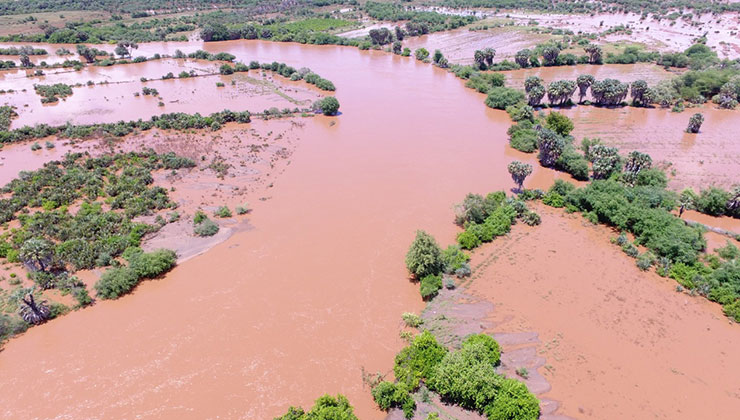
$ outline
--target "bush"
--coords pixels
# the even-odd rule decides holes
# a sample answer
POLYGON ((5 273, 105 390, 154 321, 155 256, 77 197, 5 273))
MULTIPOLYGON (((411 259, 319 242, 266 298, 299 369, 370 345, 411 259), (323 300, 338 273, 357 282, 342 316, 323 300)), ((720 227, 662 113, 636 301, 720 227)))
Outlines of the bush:
POLYGON ((526 224, 530 226, 535 226, 541 224, 541 217, 536 213, 532 211, 527 211, 522 217, 522 221, 526 224))
POLYGON ((416 236, 410 247, 405 259, 406 265, 410 273, 419 279, 432 275, 440 274, 444 267, 442 257, 442 251, 434 238, 430 235, 423 231, 417 231, 416 236))
POLYGON ((502 380, 499 384, 498 392, 492 404, 485 408, 485 413, 489 420, 535 420, 539 418, 540 412, 539 402, 535 396, 527 389, 526 385, 517 380, 508 378, 502 380))
POLYGON ((336 115, 340 106, 339 102, 336 98, 332 96, 328 96, 318 101, 318 109, 325 115, 331 116, 336 115))
POLYGON ((455 352, 446 354, 434 371, 432 379, 429 383, 430 388, 437 392, 444 401, 455 403, 466 409, 481 411, 495 399, 499 387, 503 378, 496 374, 494 366, 489 362, 489 349, 482 343, 476 343, 467 346, 455 352))
POLYGON ((695 204, 697 211, 714 216, 720 216, 725 214, 727 204, 730 199, 730 194, 727 192, 715 187, 710 187, 710 188, 702 191, 696 201, 695 204))
POLYGON ((129 268, 136 274, 138 278, 155 278, 169 271, 175 266, 177 257, 174 251, 166 249, 160 249, 149 253, 136 253, 127 258, 129 262, 129 268))
POLYGON ((419 316, 413 313, 412 313, 407 312, 402 314, 402 318, 407 327, 418 328, 423 322, 422 318, 419 316))
POLYGON ((565 201, 563 197, 556 192, 548 192, 543 198, 543 203, 547 205, 552 207, 561 208, 565 206, 565 201))
POLYGON ((402 408, 406 418, 412 418, 417 405, 404 384, 395 384, 387 381, 383 381, 374 386, 371 392, 373 398, 380 409, 386 411, 392 408, 402 408))
POLYGON ((473 249, 481 245, 481 241, 476 234, 470 231, 466 231, 459 233, 457 237, 457 241, 460 246, 464 249, 469 249, 467 250, 473 249))
POLYGON ((499 365, 500 361, 500 346, 493 338, 486 334, 474 334, 467 337, 462 344, 462 349, 468 349, 479 345, 486 349, 487 355, 487 362, 495 366, 499 365))
POLYGON ((317 399, 314 405, 310 411, 306 413, 301 407, 290 407, 285 415, 275 418, 275 420, 311 420, 316 419, 349 420, 358 420, 354 414, 353 409, 346 397, 340 394, 335 397, 329 395, 325 395, 317 399))
POLYGON ((394 375, 397 381, 405 385, 411 391, 416 390, 422 380, 427 381, 431 378, 433 373, 437 366, 447 354, 447 349, 438 344, 434 336, 429 331, 425 331, 415 337, 411 344, 400 351, 395 357, 394 370, 394 375))
POLYGON ((220 227, 210 219, 206 218, 199 223, 195 223, 194 230, 195 235, 203 237, 214 236, 220 229, 220 227))
POLYGON ((232 217, 232 213, 228 207, 226 206, 220 206, 214 213, 215 216, 222 218, 227 218, 232 217))
POLYGON ((107 270, 96 283, 95 287, 98 297, 104 299, 115 299, 122 295, 127 293, 135 287, 139 281, 137 274, 131 269, 127 267, 119 267, 107 270))
POLYGON ((573 130, 574 126, 573 122, 566 116, 558 112, 550 112, 546 118, 546 127, 554 131, 562 136, 567 136, 573 130))
POLYGON ((485 101, 486 105, 491 108, 504 110, 508 107, 523 101, 525 97, 524 93, 514 89, 503 87, 493 87, 488 90, 488 95, 485 101))
POLYGON ((639 269, 643 271, 647 271, 656 261, 655 255, 648 251, 642 254, 637 257, 636 264, 639 269))
POLYGON ((442 252, 442 263, 444 268, 443 271, 447 274, 452 274, 466 265, 470 259, 470 256, 462 251, 460 247, 456 245, 451 245, 442 252))
POLYGON ((425 300, 429 300, 436 296, 438 292, 442 287, 442 277, 439 275, 429 275, 422 278, 420 284, 420 291, 421 295, 425 300))

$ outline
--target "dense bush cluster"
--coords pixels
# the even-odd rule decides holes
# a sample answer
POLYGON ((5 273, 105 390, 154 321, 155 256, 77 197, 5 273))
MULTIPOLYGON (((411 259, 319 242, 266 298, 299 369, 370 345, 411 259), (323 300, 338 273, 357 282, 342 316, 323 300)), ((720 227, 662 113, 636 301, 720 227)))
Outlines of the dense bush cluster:
POLYGON ((495 367, 500 363, 500 349, 498 343, 486 334, 472 334, 463 341, 459 350, 451 351, 439 344, 431 333, 424 331, 413 339, 410 344, 399 352, 395 359, 394 370, 395 382, 383 381, 375 385, 372 390, 373 397, 381 409, 399 408, 403 410, 406 418, 414 417, 416 406, 411 393, 424 386, 439 394, 443 401, 485 414, 490 420, 533 420, 539 417, 540 412, 538 399, 528 391, 526 385, 516 380, 505 378, 497 373, 495 367))
POLYGON ((29 56, 34 55, 47 55, 48 53, 45 49, 35 48, 31 46, 22 46, 20 47, 14 47, 0 48, 0 55, 6 55, 10 56, 17 55, 25 55, 29 56))
POLYGON ((58 83, 53 85, 34 85, 34 89, 36 93, 42 97, 41 102, 44 103, 51 103, 58 102, 58 97, 64 98, 73 94, 72 86, 62 83, 58 83))
POLYGON ((307 68, 296 69, 284 63, 273 62, 271 63, 260 63, 256 61, 252 61, 247 65, 243 63, 238 63, 233 67, 227 64, 222 65, 219 73, 228 75, 237 72, 245 72, 256 69, 260 69, 274 72, 293 81, 303 80, 307 83, 315 85, 319 89, 327 91, 332 91, 336 90, 335 85, 330 81, 321 77, 307 68))
POLYGON ((0 131, 6 131, 9 129, 12 119, 18 116, 13 107, 8 105, 0 106, 0 131))
POLYGON ((460 205, 456 205, 456 222, 466 229, 458 235, 457 241, 462 249, 473 249, 486 242, 490 242, 497 237, 504 235, 509 232, 512 225, 519 219, 534 221, 539 220, 527 207, 523 200, 507 198, 503 191, 490 193, 485 197, 475 194, 468 194, 460 205))
POLYGON ((468 262, 470 257, 457 246, 453 245, 444 250, 441 249, 434 238, 424 231, 417 231, 415 239, 412 243, 406 256, 406 266, 414 278, 420 282, 420 293, 425 300, 433 299, 446 282, 450 288, 455 286, 451 276, 462 278, 470 275, 471 271, 468 262))
POLYGON ((133 247, 125 249, 124 256, 129 265, 108 269, 101 277, 95 285, 97 296, 103 299, 115 299, 131 291, 141 280, 155 278, 171 270, 176 265, 176 255, 174 251, 163 249, 157 250, 150 253, 144 253, 140 248, 133 247))
POLYGON ((152 171, 159 169, 175 169, 195 166, 192 161, 172 154, 159 155, 152 152, 122 154, 93 158, 78 154, 68 154, 63 161, 48 162, 41 170, 22 173, 0 191, 9 197, 0 200, 0 221, 5 222, 15 219, 20 220, 20 227, 0 235, 0 256, 11 262, 22 262, 29 268, 36 283, 43 288, 55 287, 66 281, 66 272, 109 265, 128 248, 139 245, 143 236, 158 229, 160 225, 150 225, 132 221, 136 217, 164 209, 174 208, 176 204, 169 200, 166 189, 153 186, 152 171), (73 213, 69 207, 80 202, 79 209, 73 213))
POLYGON ((141 120, 124 122, 83 125, 76 125, 68 124, 60 126, 51 126, 44 124, 36 125, 32 127, 28 126, 12 130, 0 130, 0 143, 8 143, 33 139, 38 139, 54 135, 63 138, 86 138, 99 135, 107 135, 117 137, 122 137, 132 133, 136 130, 148 130, 152 128, 180 130, 209 128, 213 130, 218 130, 227 122, 250 123, 250 112, 237 112, 226 110, 205 116, 198 114, 173 113, 154 116, 145 121, 141 120))
POLYGON ((310 411, 306 412, 303 408, 297 407, 290 407, 284 416, 277 417, 273 420, 358 420, 354 413, 351 405, 345 396, 340 394, 335 397, 329 395, 325 395, 317 399, 310 411))

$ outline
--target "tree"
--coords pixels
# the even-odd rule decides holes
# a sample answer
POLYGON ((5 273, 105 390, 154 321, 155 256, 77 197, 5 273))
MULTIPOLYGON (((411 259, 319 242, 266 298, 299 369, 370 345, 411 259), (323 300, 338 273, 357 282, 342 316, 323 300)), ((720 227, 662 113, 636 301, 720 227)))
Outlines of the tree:
POLYGON ((134 42, 130 41, 119 41, 115 50, 115 54, 121 56, 122 58, 127 56, 130 57, 131 53, 130 49, 138 49, 138 44, 134 42))
POLYGON ((95 50, 88 47, 84 45, 79 44, 78 46, 77 44, 77 52, 81 57, 85 59, 87 63, 91 63, 95 62, 96 57, 95 50))
POLYGON ((34 271, 45 271, 51 263, 53 259, 54 253, 53 245, 44 239, 32 238, 24 242, 20 249, 19 257, 27 267, 34 271))
POLYGON ((484 48, 483 53, 484 59, 488 67, 490 67, 493 65, 493 61, 496 54, 496 50, 492 48, 484 48))
POLYGON ((319 101, 320 103, 319 107, 321 111, 324 115, 332 116, 337 114, 338 110, 340 107, 339 101, 335 97, 331 96, 328 96, 319 101))
POLYGON ((400 41, 395 41, 392 45, 392 52, 395 54, 400 55, 402 51, 402 45, 400 41))
POLYGON ((397 40, 402 42, 405 36, 404 30, 399 26, 396 26, 394 29, 396 37, 397 40))
POLYGON ((443 57, 444 59, 442 52, 438 49, 434 51, 433 58, 432 57, 433 62, 438 64, 443 57))
POLYGON ((369 35, 373 44, 376 45, 385 45, 391 43, 393 40, 393 35, 391 31, 387 28, 382 28, 378 29, 372 29, 369 31, 369 35))
POLYGON ((589 153, 592 159, 593 166, 592 167, 594 179, 604 179, 609 178, 612 174, 621 170, 621 159, 618 153, 618 148, 610 147, 600 144, 590 147, 589 153))
POLYGON ((704 120, 704 116, 700 113, 696 113, 690 117, 687 129, 686 130, 687 133, 698 133, 702 124, 704 120))
POLYGON ((483 70, 486 68, 485 61, 485 56, 484 52, 480 50, 476 50, 474 53, 474 61, 476 65, 477 68, 483 70))
POLYGON ((546 91, 545 87, 541 85, 538 85, 531 88, 528 93, 528 105, 532 107, 536 107, 540 106, 542 100, 545 95, 546 91))
POLYGON ((542 128, 538 134, 538 145, 539 151, 538 158, 542 166, 549 167, 553 166, 562 153, 565 147, 565 142, 563 138, 553 131, 547 128, 542 128))
POLYGON ((50 315, 50 311, 46 301, 36 301, 33 295, 34 289, 32 288, 20 288, 15 290, 11 296, 11 300, 17 302, 19 306, 19 314, 24 321, 34 324, 38 324, 48 319, 50 315))
POLYGON ((594 82, 591 86, 591 95, 597 105, 604 105, 611 106, 620 104, 627 96, 629 88, 628 84, 619 82, 618 80, 612 79, 604 79, 606 80, 594 82))
POLYGON ((529 93, 531 89, 537 86, 544 86, 544 82, 542 81, 544 80, 539 77, 535 76, 530 76, 525 79, 524 85, 525 89, 525 92, 529 93))
POLYGON ((557 104, 557 105, 561 106, 565 104, 569 101, 576 89, 576 83, 569 80, 561 80, 550 83, 547 89, 547 93, 549 101, 553 105, 557 104))
POLYGON ((529 66, 529 62, 531 55, 531 51, 528 49, 524 49, 519 51, 518 51, 515 56, 515 61, 520 67, 525 68, 529 66))
POLYGON ((633 106, 647 107, 651 104, 654 98, 654 95, 652 91, 644 80, 638 80, 631 83, 630 94, 633 100, 633 106))
POLYGON ((528 176, 532 173, 533 169, 531 165, 518 161, 513 161, 508 164, 508 171, 514 181, 517 185, 518 191, 522 191, 523 187, 523 183, 527 176, 528 176))
POLYGON ((558 56, 560 52, 560 49, 554 46, 549 46, 543 49, 543 58, 545 66, 551 66, 556 64, 558 56))
POLYGON ((442 251, 434 238, 430 235, 420 230, 416 232, 416 237, 412 243, 406 256, 405 262, 408 269, 416 278, 420 279, 430 275, 435 275, 439 273, 443 270, 442 251))
POLYGON ((429 56, 429 51, 424 48, 419 48, 414 51, 415 58, 420 61, 422 61, 426 60, 429 56))
POLYGON ((585 74, 587 75, 579 75, 577 78, 576 83, 579 89, 579 103, 583 103, 583 101, 586 95, 588 90, 595 81, 594 76, 585 74))
POLYGON ((546 127, 554 131, 558 134, 562 136, 567 136, 572 131, 574 127, 574 123, 566 116, 558 112, 550 112, 546 118, 546 127))
POLYGON ((632 151, 628 156, 626 160, 624 170, 625 172, 624 179, 628 184, 633 185, 636 183, 638 175, 641 171, 650 169, 652 164, 652 159, 648 154, 637 151, 632 151))
POLYGON ((588 60, 590 64, 602 64, 603 60, 602 59, 603 52, 601 46, 590 44, 586 46, 585 45, 584 50, 589 56, 588 60))
POLYGON ((30 59, 28 55, 24 54, 21 54, 19 58, 21 66, 25 68, 29 68, 34 66, 30 59))

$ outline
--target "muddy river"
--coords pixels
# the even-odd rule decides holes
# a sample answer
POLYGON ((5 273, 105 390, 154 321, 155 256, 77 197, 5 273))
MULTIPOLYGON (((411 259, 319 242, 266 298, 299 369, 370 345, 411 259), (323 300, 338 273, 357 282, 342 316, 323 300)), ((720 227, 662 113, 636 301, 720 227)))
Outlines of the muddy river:
MULTIPOLYGON (((535 156, 512 151, 507 145, 508 115, 482 106, 483 96, 464 88, 464 83, 446 72, 407 58, 356 49, 247 41, 206 44, 211 52, 228 51, 243 61, 280 61, 296 67, 308 66, 336 84, 341 116, 307 118, 289 166, 262 201, 254 202, 249 230, 242 230, 204 254, 183 262, 163 279, 143 283, 129 296, 66 315, 7 343, 0 355, 0 419, 263 419, 282 414, 290 404, 307 406, 322 393, 346 393, 361 419, 382 419, 386 414, 377 409, 361 379, 361 371, 388 373, 395 353, 404 345, 399 335, 401 313, 423 309, 417 286, 408 281, 403 258, 417 228, 433 233, 443 245, 453 242, 458 229, 453 223, 452 205, 469 192, 481 193, 514 187, 505 166, 514 158, 534 163, 535 156)), ((732 343, 740 339, 740 329, 713 328, 701 338, 735 355, 732 343)), ((574 327, 567 312, 551 312, 542 326, 537 316, 528 316, 527 328, 536 331, 556 323, 565 331, 574 327)), ((549 187, 554 174, 535 165, 535 172, 526 187, 549 187)), ((153 53, 201 48, 170 43, 141 45, 153 53)), ((567 399, 568 415, 578 416, 579 396, 562 392, 556 395, 567 399)), ((620 418, 639 418, 642 407, 625 404, 620 418)), ((619 393, 642 394, 633 384, 619 383, 619 393)), ((682 329, 681 320, 666 318, 664 328, 682 329)), ((223 108, 211 98, 200 101, 204 108, 223 108)), ((712 392, 738 393, 722 382, 712 392)), ((631 363, 615 353, 609 363, 615 365, 631 363)), ((540 240, 562 245, 558 237, 545 234, 540 240)), ((667 346, 650 351, 680 352, 689 350, 667 346)), ((516 310, 519 295, 504 303, 516 310)), ((593 369, 598 378, 598 365, 584 365, 580 369, 593 369)), ((713 387, 712 378, 695 378, 713 387)), ((728 323, 719 315, 708 322, 728 323)), ((520 264, 532 264, 535 259, 525 258, 520 264)), ((583 386, 612 386, 585 382, 583 386)), ((541 310, 528 303, 526 310, 541 310)), ((675 403, 692 404, 688 398, 675 403)))

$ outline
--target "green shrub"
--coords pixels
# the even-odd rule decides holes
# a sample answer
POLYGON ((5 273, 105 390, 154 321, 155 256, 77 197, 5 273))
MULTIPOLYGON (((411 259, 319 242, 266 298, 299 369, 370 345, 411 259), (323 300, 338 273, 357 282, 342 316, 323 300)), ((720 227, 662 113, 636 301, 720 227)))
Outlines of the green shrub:
POLYGON ((523 92, 514 89, 503 87, 493 87, 488 90, 488 95, 485 101, 486 105, 491 108, 505 110, 507 107, 515 105, 524 100, 525 96, 523 92))
POLYGON ((410 273, 419 279, 442 272, 443 268, 442 251, 434 238, 430 235, 423 231, 417 231, 416 236, 410 247, 405 259, 406 265, 410 273))
POLYGON ((535 420, 539 418, 540 412, 539 401, 527 388, 525 384, 517 380, 508 378, 502 380, 499 384, 498 392, 496 397, 490 405, 485 408, 485 413, 489 420, 535 420))
POLYGON ((275 418, 275 420, 359 420, 354 414, 353 409, 347 398, 340 394, 335 397, 329 395, 325 395, 317 399, 314 405, 310 411, 306 412, 301 407, 290 407, 285 415, 275 418))
POLYGON ((565 201, 563 197, 556 192, 548 192, 543 198, 543 203, 547 205, 552 207, 561 208, 565 206, 565 201))
POLYGON ((637 257, 636 264, 639 269, 643 271, 647 271, 656 261, 655 255, 648 251, 642 254, 637 257))
POLYGON ((402 318, 406 326, 410 327, 415 328, 419 327, 423 322, 422 318, 419 316, 413 313, 412 313, 407 312, 402 314, 402 318))
POLYGON ((736 300, 731 303, 726 304, 723 306, 723 310, 726 316, 732 319, 736 322, 740 322, 740 300, 736 300))
POLYGON ((491 403, 495 398, 503 378, 496 373, 494 366, 490 363, 488 350, 483 343, 476 343, 454 352, 446 354, 434 371, 432 379, 429 383, 430 388, 435 391, 446 401, 455 403, 466 409, 481 411, 491 403))
POLYGON ((119 267, 106 270, 95 285, 98 297, 104 299, 115 299, 122 295, 127 293, 135 287, 139 281, 137 274, 131 269, 127 267, 119 267))
POLYGON ((463 268, 467 264, 470 259, 470 256, 462 251, 460 246, 454 245, 449 245, 442 253, 442 263, 444 267, 443 271, 447 274, 452 274, 456 272, 456 270, 463 268))
POLYGON ((442 277, 439 275, 427 275, 421 279, 420 286, 420 292, 423 299, 428 300, 436 296, 438 292, 442 287, 442 277))
POLYGON ((623 252, 629 256, 634 258, 638 256, 639 252, 639 251, 633 244, 629 243, 628 243, 623 246, 622 247, 623 252))
POLYGON ((499 365, 501 352, 499 344, 489 335, 481 333, 482 334, 472 334, 465 339, 462 344, 462 349, 472 349, 473 347, 480 346, 486 350, 487 362, 495 366, 499 365))
POLYGON ((406 386, 402 383, 396 384, 386 381, 382 381, 375 386, 371 391, 373 398, 380 409, 386 411, 392 408, 402 408, 406 418, 412 418, 417 405, 411 396, 406 386))
POLYGON ((714 216, 720 216, 724 214, 726 210, 728 201, 730 200, 730 194, 727 192, 715 187, 710 188, 702 191, 696 201, 695 204, 697 211, 714 216))
POLYGON ((481 241, 475 233, 466 230, 458 234, 457 239, 458 244, 464 249, 469 249, 467 250, 473 249, 477 247, 481 244, 481 241))
POLYGON ((198 223, 194 225, 194 234, 198 236, 205 237, 212 236, 216 234, 220 229, 219 225, 207 218, 198 223))
POLYGON ((228 207, 226 206, 220 206, 214 213, 215 216, 222 218, 227 218, 232 217, 232 213, 228 207))
POLYGON ((155 278, 171 270, 176 265, 176 252, 166 249, 160 249, 149 253, 137 253, 132 255, 128 258, 129 264, 129 268, 140 278, 155 278))
POLYGON ((574 123, 566 116, 558 112, 550 112, 546 118, 546 127, 550 129, 563 136, 567 136, 572 131, 574 127, 574 123))
POLYGON ((399 383, 405 384, 410 391, 416 390, 419 386, 420 382, 429 380, 437 366, 447 353, 447 349, 438 344, 434 336, 429 331, 425 331, 415 337, 411 344, 403 349, 395 356, 394 372, 394 376, 399 383))
POLYGON ((336 115, 340 106, 339 102, 336 98, 332 96, 328 96, 320 100, 318 104, 319 109, 324 115, 331 116, 336 115))

